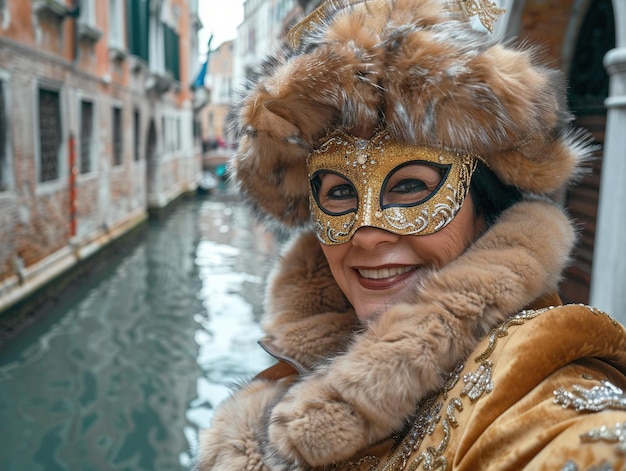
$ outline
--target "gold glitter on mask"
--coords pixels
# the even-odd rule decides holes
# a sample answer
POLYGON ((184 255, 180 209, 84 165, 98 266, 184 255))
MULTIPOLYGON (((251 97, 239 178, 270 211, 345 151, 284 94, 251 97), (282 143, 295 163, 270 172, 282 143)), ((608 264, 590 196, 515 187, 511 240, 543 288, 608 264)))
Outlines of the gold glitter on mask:
POLYGON ((425 235, 434 233, 450 223, 461 207, 467 195, 472 175, 477 165, 477 157, 467 153, 454 152, 432 147, 417 147, 402 143, 392 138, 388 132, 384 130, 377 133, 370 139, 362 139, 340 131, 334 131, 323 138, 316 149, 308 156, 307 163, 310 184, 310 204, 316 235, 322 244, 331 245, 346 243, 352 238, 357 229, 367 226, 381 229, 401 235, 425 235), (396 177, 421 168, 428 168, 431 174, 436 171, 438 176, 436 184, 427 185, 416 177, 396 177), (321 179, 328 176, 340 182, 328 191, 321 185, 321 179))

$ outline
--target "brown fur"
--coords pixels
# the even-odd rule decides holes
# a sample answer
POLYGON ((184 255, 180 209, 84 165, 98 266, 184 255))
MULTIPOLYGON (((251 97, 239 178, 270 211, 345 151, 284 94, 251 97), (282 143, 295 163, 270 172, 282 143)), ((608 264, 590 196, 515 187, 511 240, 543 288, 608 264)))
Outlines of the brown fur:
POLYGON ((334 279, 314 234, 309 232, 298 237, 288 245, 278 264, 270 275, 266 297, 266 314, 262 321, 262 326, 276 348, 305 367, 312 368, 332 352, 338 353, 345 349, 353 333, 360 329, 355 313, 334 279))
POLYGON ((268 470, 263 464, 262 450, 258 446, 258 417, 262 415, 265 408, 288 386, 288 382, 271 382, 263 380, 258 380, 249 384, 246 388, 239 391, 237 402, 228 400, 224 402, 214 420, 211 428, 202 431, 199 438, 202 444, 202 452, 196 465, 199 470, 214 471, 221 470, 225 471, 238 470, 255 471, 268 470))
POLYGON ((305 158, 329 126, 371 129, 383 122, 397 138, 410 143, 472 152, 480 156, 503 181, 532 193, 550 194, 562 188, 589 153, 588 137, 569 131, 570 115, 566 108, 562 74, 541 64, 535 51, 529 48, 494 43, 487 34, 473 30, 468 21, 452 13, 438 0, 337 0, 327 3, 324 12, 301 29, 300 43, 294 48, 287 46, 263 64, 234 109, 230 125, 243 136, 241 148, 233 163, 235 179, 259 215, 270 218, 290 227, 307 225, 309 221, 308 185, 305 158))

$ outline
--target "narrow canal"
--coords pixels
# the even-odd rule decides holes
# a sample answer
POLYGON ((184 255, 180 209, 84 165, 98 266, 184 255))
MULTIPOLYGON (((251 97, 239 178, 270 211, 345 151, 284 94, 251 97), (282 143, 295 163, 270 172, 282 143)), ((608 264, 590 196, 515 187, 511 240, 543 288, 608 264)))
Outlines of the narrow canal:
POLYGON ((271 359, 255 344, 261 335, 258 323, 265 276, 276 249, 274 239, 254 224, 246 208, 232 196, 221 194, 178 202, 168 216, 150 221, 146 230, 123 257, 113 261, 99 277, 65 293, 42 319, 0 347, 0 469, 5 471, 186 470, 194 461, 198 430, 208 425, 215 405, 228 395, 232 384, 248 378, 271 363, 271 359))

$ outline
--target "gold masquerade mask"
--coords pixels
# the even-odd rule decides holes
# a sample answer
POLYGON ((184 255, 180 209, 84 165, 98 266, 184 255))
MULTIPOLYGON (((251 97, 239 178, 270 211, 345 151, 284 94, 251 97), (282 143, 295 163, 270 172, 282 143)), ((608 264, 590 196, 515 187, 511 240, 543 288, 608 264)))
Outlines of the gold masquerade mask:
POLYGON ((453 152, 431 147, 416 147, 395 141, 386 130, 378 132, 370 140, 358 138, 340 131, 336 131, 321 139, 319 147, 308 156, 307 163, 310 185, 310 204, 316 234, 321 243, 328 245, 342 244, 348 242, 359 228, 367 226, 374 227, 402 235, 427 235, 438 231, 452 221, 467 196, 471 178, 477 164, 477 158, 470 154, 453 152))

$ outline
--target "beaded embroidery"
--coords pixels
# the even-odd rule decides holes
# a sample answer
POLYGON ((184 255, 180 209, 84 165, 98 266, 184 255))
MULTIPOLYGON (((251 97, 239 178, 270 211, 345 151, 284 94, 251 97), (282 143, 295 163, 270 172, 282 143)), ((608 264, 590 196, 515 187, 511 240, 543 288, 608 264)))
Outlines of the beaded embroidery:
POLYGON ((601 426, 601 427, 590 431, 580 437, 583 442, 590 442, 604 440, 602 441, 615 442, 616 444, 616 450, 620 453, 626 454, 626 422, 622 423, 616 423, 614 427, 601 426))
POLYGON ((482 24, 490 33, 493 32, 493 23, 497 20, 500 15, 504 14, 506 10, 499 7, 497 3, 489 0, 460 0, 458 3, 463 11, 470 17, 475 16, 479 19, 482 24))
MULTIPOLYGON (((586 470, 587 471, 614 471, 611 465, 605 462, 598 466, 595 466, 586 470)), ((577 465, 573 461, 568 461, 561 471, 580 471, 577 465)))
POLYGON ((626 410, 626 395, 620 388, 605 380, 601 380, 601 385, 590 389, 586 389, 577 385, 573 385, 573 392, 566 391, 563 387, 554 391, 554 403, 560 405, 564 408, 571 407, 578 411, 593 411, 595 412, 607 409, 620 410, 626 410))
POLYGON ((461 392, 461 396, 467 396, 471 401, 475 401, 484 394, 492 391, 494 386, 493 382, 491 381, 492 367, 493 365, 491 361, 485 360, 479 367, 477 371, 473 373, 466 373, 463 378, 465 385, 464 389, 461 392))
POLYGON ((619 326, 620 324, 616 319, 607 313, 595 307, 590 306, 585 304, 579 303, 578 305, 587 309, 596 315, 601 315, 607 317, 611 322, 614 326, 619 326))
POLYGON ((462 397, 467 397, 472 401, 479 399, 482 395, 492 390, 494 386, 491 380, 491 374, 492 362, 488 359, 495 349, 498 339, 507 336, 509 327, 522 324, 538 316, 553 307, 536 310, 525 310, 510 318, 499 326, 490 331, 488 347, 474 361, 480 365, 475 373, 469 373, 463 376, 465 386, 458 397, 451 397, 442 415, 445 402, 448 398, 448 394, 458 382, 464 364, 457 367, 450 375, 440 395, 431 397, 421 402, 416 412, 416 418, 388 463, 383 467, 381 471, 414 471, 421 468, 426 471, 441 470, 448 470, 448 462, 444 454, 449 443, 451 431, 459 425, 455 413, 463 411, 462 397), (443 437, 437 446, 429 446, 414 458, 410 457, 420 449, 423 441, 427 435, 432 435, 439 425, 443 431, 443 437))

